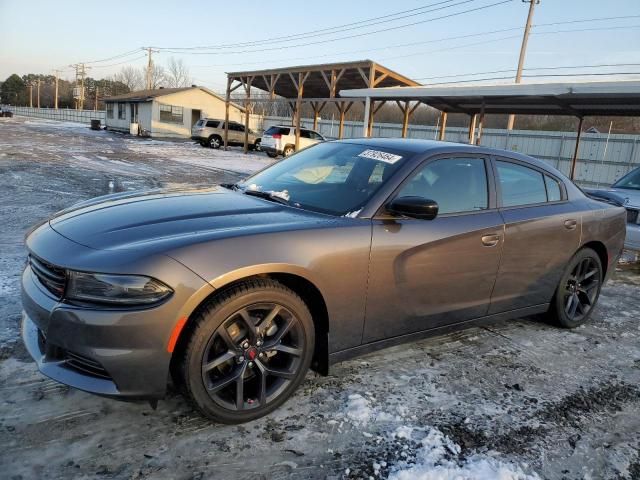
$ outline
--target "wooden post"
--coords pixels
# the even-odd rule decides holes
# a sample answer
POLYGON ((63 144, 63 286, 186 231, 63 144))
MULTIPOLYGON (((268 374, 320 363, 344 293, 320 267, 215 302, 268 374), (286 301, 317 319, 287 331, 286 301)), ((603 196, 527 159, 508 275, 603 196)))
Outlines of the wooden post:
POLYGON ((228 76, 225 103, 225 115, 224 138, 224 150, 226 151, 228 148, 228 129, 229 117, 230 101, 231 87, 232 79, 228 76))
POLYGON ((339 122, 338 139, 342 139, 343 138, 344 128, 345 110, 344 105, 341 101, 338 105, 337 103, 339 114, 339 122))
POLYGON ((482 134, 484 118, 485 115, 483 111, 479 116, 478 127, 477 138, 476 136, 475 143, 476 145, 480 145, 482 134))
POLYGON ((295 128, 296 126, 295 135, 295 149, 296 153, 299 149, 300 137, 300 131, 301 109, 303 90, 303 76, 302 72, 298 73, 297 93, 295 115, 295 128))
POLYGON ((37 108, 40 108, 40 84, 41 82, 39 78, 37 81, 37 108))
POLYGON ((98 96, 99 88, 96 84, 95 95, 95 100, 94 107, 94 111, 97 111, 98 109, 98 96))
POLYGON ((318 120, 318 103, 314 102, 311 102, 311 104, 313 111, 314 115, 313 122, 313 129, 314 131, 317 130, 318 120))
POLYGON ((440 115, 440 125, 438 139, 440 141, 444 141, 445 139, 445 132, 447 120, 447 113, 446 111, 442 111, 440 115))
POLYGON ((247 77, 247 80, 245 84, 245 90, 246 94, 245 99, 245 122, 244 143, 243 150, 246 155, 249 150, 248 142, 249 128, 249 116, 250 106, 249 104, 251 92, 251 87, 254 77, 247 77))
POLYGON ((365 101, 364 107, 363 124, 363 137, 368 137, 369 135, 369 122, 371 106, 371 98, 366 96, 365 101))
POLYGON ((470 117, 469 129, 468 134, 468 141, 469 145, 474 143, 477 114, 472 114, 470 117))
POLYGON ((570 178, 571 180, 575 180, 575 175, 577 166, 577 162, 582 131, 583 123, 583 117, 579 117, 579 121, 575 146, 574 152, 571 165, 570 178))
POLYGON ((402 132, 401 136, 406 139, 407 135, 408 127, 410 111, 409 106, 409 101, 404 102, 404 107, 400 106, 402 105, 399 101, 398 104, 400 107, 403 114, 402 132))

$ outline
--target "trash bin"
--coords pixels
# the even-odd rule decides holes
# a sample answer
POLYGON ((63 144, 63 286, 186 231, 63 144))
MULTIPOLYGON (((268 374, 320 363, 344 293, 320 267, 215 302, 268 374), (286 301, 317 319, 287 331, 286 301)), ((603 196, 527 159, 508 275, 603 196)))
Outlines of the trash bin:
POLYGON ((101 120, 99 119, 91 119, 91 129, 94 130, 100 130, 101 128, 101 120))

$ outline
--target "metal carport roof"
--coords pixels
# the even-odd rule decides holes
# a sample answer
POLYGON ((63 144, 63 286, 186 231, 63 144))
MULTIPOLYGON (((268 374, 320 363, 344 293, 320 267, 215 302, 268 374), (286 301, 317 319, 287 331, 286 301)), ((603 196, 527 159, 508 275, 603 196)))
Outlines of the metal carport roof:
POLYGON ((439 110, 450 113, 483 114, 526 114, 567 115, 579 117, 601 115, 632 116, 640 115, 640 81, 616 81, 610 82, 559 83, 488 85, 437 87, 421 86, 414 87, 372 88, 341 90, 340 95, 344 97, 369 98, 373 100, 418 100, 439 110))

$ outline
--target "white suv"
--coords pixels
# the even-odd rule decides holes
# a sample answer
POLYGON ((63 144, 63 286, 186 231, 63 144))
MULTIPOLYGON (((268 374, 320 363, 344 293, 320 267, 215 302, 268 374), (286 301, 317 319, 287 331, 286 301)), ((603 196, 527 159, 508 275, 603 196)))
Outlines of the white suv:
MULTIPOLYGON (((274 158, 280 155, 288 156, 295 152, 295 126, 271 126, 266 130, 262 136, 261 146, 261 150, 266 152, 269 157, 274 158)), ((310 129, 300 128, 300 135, 299 146, 301 150, 307 147, 327 140, 320 134, 310 129)))

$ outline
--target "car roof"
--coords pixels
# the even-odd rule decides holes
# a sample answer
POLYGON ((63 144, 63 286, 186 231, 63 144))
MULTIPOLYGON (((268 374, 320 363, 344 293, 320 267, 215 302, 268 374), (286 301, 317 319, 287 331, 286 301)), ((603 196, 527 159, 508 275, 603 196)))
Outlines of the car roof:
POLYGON ((361 144, 367 146, 403 150, 403 151, 417 154, 462 153, 501 156, 527 162, 541 168, 555 173, 556 169, 544 161, 517 152, 468 144, 422 139, 390 138, 353 138, 351 139, 337 140, 336 142, 361 144))
MULTIPOLYGON (((274 128, 272 127, 279 128, 295 128, 295 126, 293 125, 271 125, 271 126, 267 128, 274 128)), ((301 126, 300 129, 302 130, 318 132, 312 129, 304 127, 301 126)))

